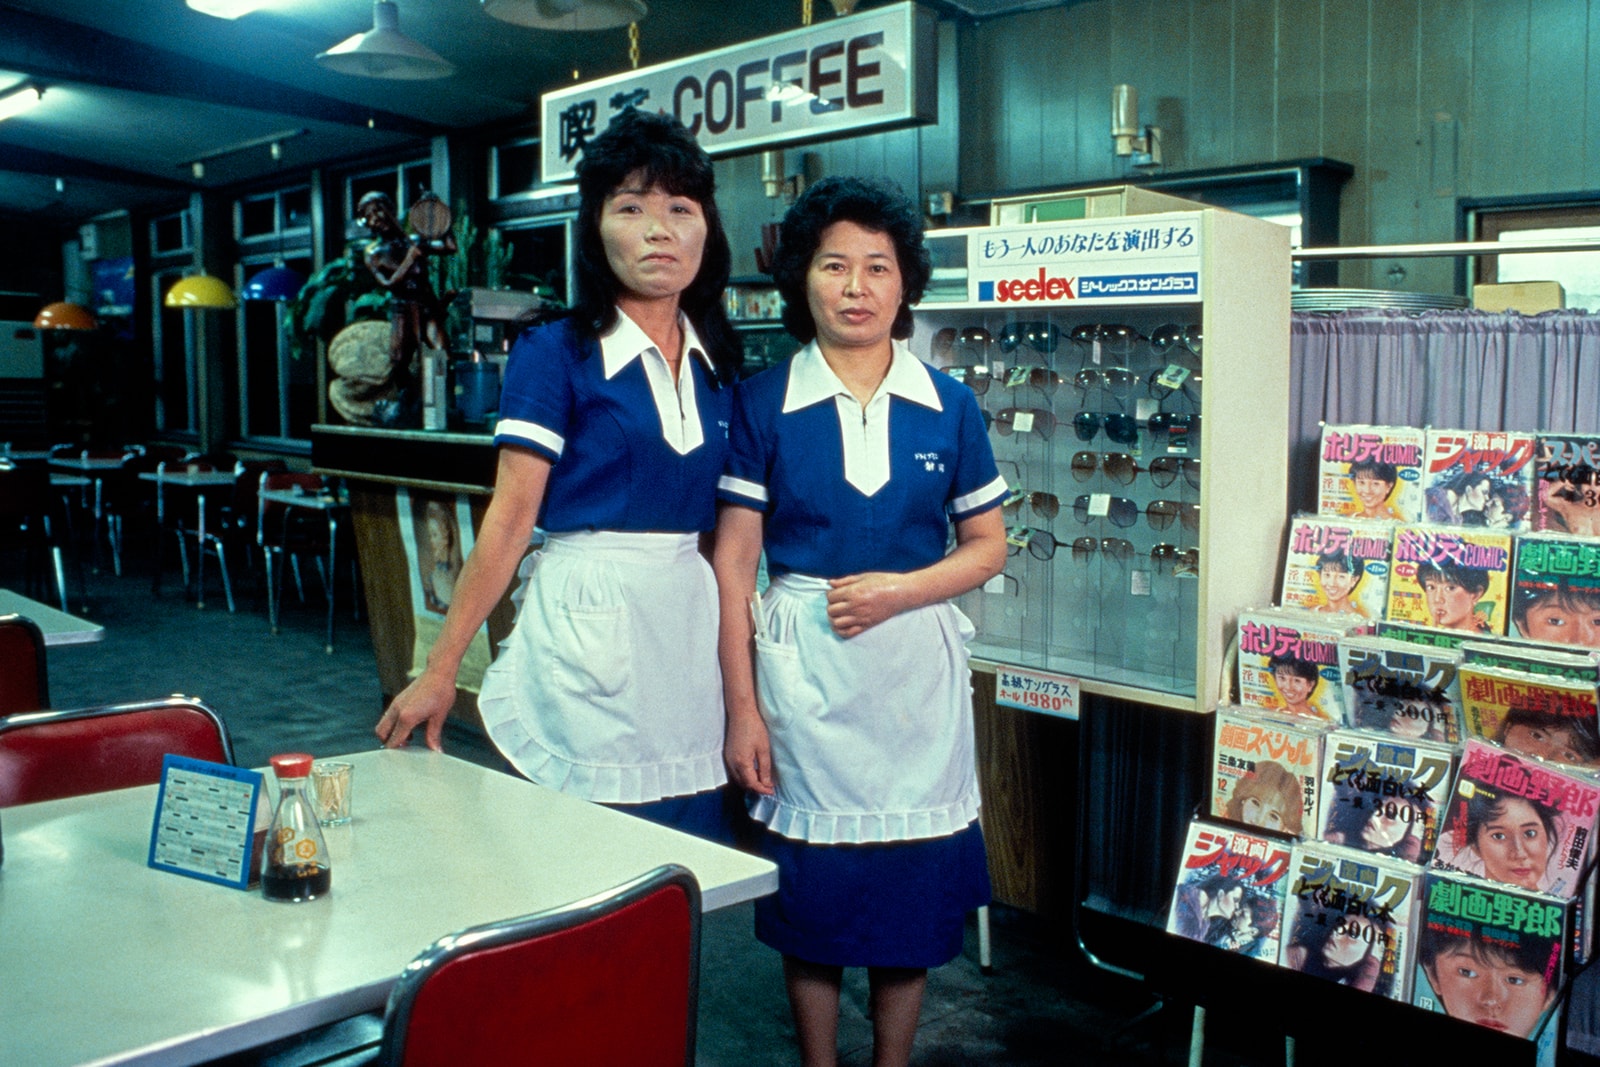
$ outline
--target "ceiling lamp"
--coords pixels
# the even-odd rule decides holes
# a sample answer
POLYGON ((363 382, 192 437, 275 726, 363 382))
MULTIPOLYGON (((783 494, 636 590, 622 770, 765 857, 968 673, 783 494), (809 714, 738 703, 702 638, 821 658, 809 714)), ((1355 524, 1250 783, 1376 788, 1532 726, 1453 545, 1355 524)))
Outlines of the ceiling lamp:
POLYGON ((356 35, 315 56, 316 62, 324 68, 338 73, 363 77, 414 80, 444 78, 454 73, 455 67, 432 50, 401 33, 399 29, 398 8, 391 0, 375 0, 373 7, 373 29, 356 35))
POLYGON ((610 29, 642 20, 649 12, 644 0, 482 0, 483 11, 487 14, 502 21, 538 29, 565 31, 581 31, 610 29))
POLYGON ((245 284, 240 295, 245 300, 289 301, 297 298, 306 280, 300 273, 284 266, 279 265, 264 269, 253 276, 245 284))
POLYGON ((97 322, 90 310, 79 304, 63 301, 49 303, 39 311, 32 324, 39 329, 92 330, 97 329, 97 322))
POLYGON ((219 278, 204 273, 179 279, 166 293, 163 302, 166 307, 227 309, 236 307, 237 301, 233 290, 219 278))
POLYGON ((42 100, 43 90, 33 85, 24 85, 0 96, 0 120, 9 119, 30 110, 42 100))
POLYGON ((187 6, 193 10, 220 19, 233 20, 267 5, 272 0, 186 0, 187 6))

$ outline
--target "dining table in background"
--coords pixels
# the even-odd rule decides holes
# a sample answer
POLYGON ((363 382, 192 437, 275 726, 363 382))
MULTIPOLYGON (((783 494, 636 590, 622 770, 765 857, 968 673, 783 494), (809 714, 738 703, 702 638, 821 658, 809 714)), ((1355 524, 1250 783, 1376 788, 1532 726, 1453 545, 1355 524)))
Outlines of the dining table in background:
MULTIPOLYGON (((53 471, 89 479, 91 483, 89 508, 92 518, 92 540, 91 567, 97 574, 100 569, 102 539, 108 536, 105 526, 106 511, 104 485, 106 478, 123 469, 125 457, 105 456, 63 456, 49 455, 48 464, 53 471)), ((120 576, 120 556, 113 553, 114 572, 120 576)))
POLYGON ((104 626, 62 611, 5 588, 0 588, 0 615, 16 613, 27 617, 40 628, 46 647, 91 643, 103 640, 104 626))
MULTIPOLYGON (((281 505, 284 509, 278 518, 280 538, 286 537, 290 508, 312 509, 322 513, 327 523, 328 546, 325 559, 326 571, 327 626, 326 653, 333 653, 337 547, 341 519, 349 512, 349 501, 331 489, 316 493, 279 489, 263 489, 258 492, 259 502, 281 505)), ((281 606, 277 585, 281 583, 281 571, 279 581, 268 583, 269 620, 273 633, 278 633, 281 606)), ((352 590, 352 596, 359 596, 359 590, 352 590)))
MULTIPOLYGON (((153 568, 152 593, 159 593, 162 570, 160 539, 168 533, 167 514, 172 505, 167 496, 167 489, 180 489, 192 494, 196 508, 196 523, 193 534, 197 544, 197 561, 195 579, 197 608, 205 609, 205 586, 204 582, 207 528, 207 495, 220 488, 233 488, 237 476, 231 471, 209 470, 193 470, 185 467, 177 470, 140 471, 139 480, 156 483, 157 525, 157 541, 153 568)), ((233 610, 232 597, 229 593, 229 611, 233 610)))
POLYGON ((182 1067, 242 1051, 382 1007, 406 963, 439 937, 471 926, 561 906, 607 891, 663 863, 682 863, 700 882, 704 910, 711 911, 768 894, 777 887, 776 869, 766 860, 544 788, 512 775, 421 748, 373 750, 335 757, 353 764, 353 822, 324 829, 333 877, 328 897, 296 904, 270 902, 260 895, 147 867, 156 785, 5 808, 3 815, 4 861, 0 900, 0 1060, 37 1067, 84 1064, 182 1067))

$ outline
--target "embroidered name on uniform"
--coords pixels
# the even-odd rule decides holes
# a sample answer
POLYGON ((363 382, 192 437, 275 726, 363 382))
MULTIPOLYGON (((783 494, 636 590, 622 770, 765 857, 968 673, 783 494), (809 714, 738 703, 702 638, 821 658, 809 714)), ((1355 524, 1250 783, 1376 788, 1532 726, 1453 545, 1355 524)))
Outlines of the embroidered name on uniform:
POLYGON ((917 462, 921 463, 926 471, 932 472, 936 471, 943 472, 945 468, 944 464, 939 461, 939 454, 935 452, 917 452, 913 457, 917 462))

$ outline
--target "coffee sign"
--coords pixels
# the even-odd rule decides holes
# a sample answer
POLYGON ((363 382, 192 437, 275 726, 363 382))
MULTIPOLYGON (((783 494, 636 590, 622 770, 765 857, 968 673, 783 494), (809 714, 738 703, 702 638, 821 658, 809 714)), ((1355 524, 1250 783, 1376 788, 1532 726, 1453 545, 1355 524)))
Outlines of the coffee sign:
POLYGON ((549 93, 542 96, 542 178, 546 183, 571 179, 584 142, 604 129, 614 114, 629 107, 674 114, 697 138, 710 155, 718 156, 937 121, 935 17, 911 3, 903 3, 549 93))

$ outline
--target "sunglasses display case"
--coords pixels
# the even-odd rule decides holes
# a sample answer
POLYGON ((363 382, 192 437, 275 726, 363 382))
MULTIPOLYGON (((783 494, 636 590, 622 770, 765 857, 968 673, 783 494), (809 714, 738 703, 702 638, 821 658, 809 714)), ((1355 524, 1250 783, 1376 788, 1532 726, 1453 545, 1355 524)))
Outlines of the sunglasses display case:
POLYGON ((972 648, 976 670, 1009 665, 1077 678, 1083 690, 1173 708, 1206 711, 1218 704, 1226 646, 1238 611, 1271 602, 1276 578, 1262 561, 1277 559, 1286 513, 1289 281, 1288 232, 1282 227, 1217 208, 933 232, 928 238, 936 275, 917 311, 911 346, 918 355, 969 386, 978 397, 1000 469, 1011 490, 1003 508, 1010 556, 1004 573, 960 602, 978 629, 972 648))

